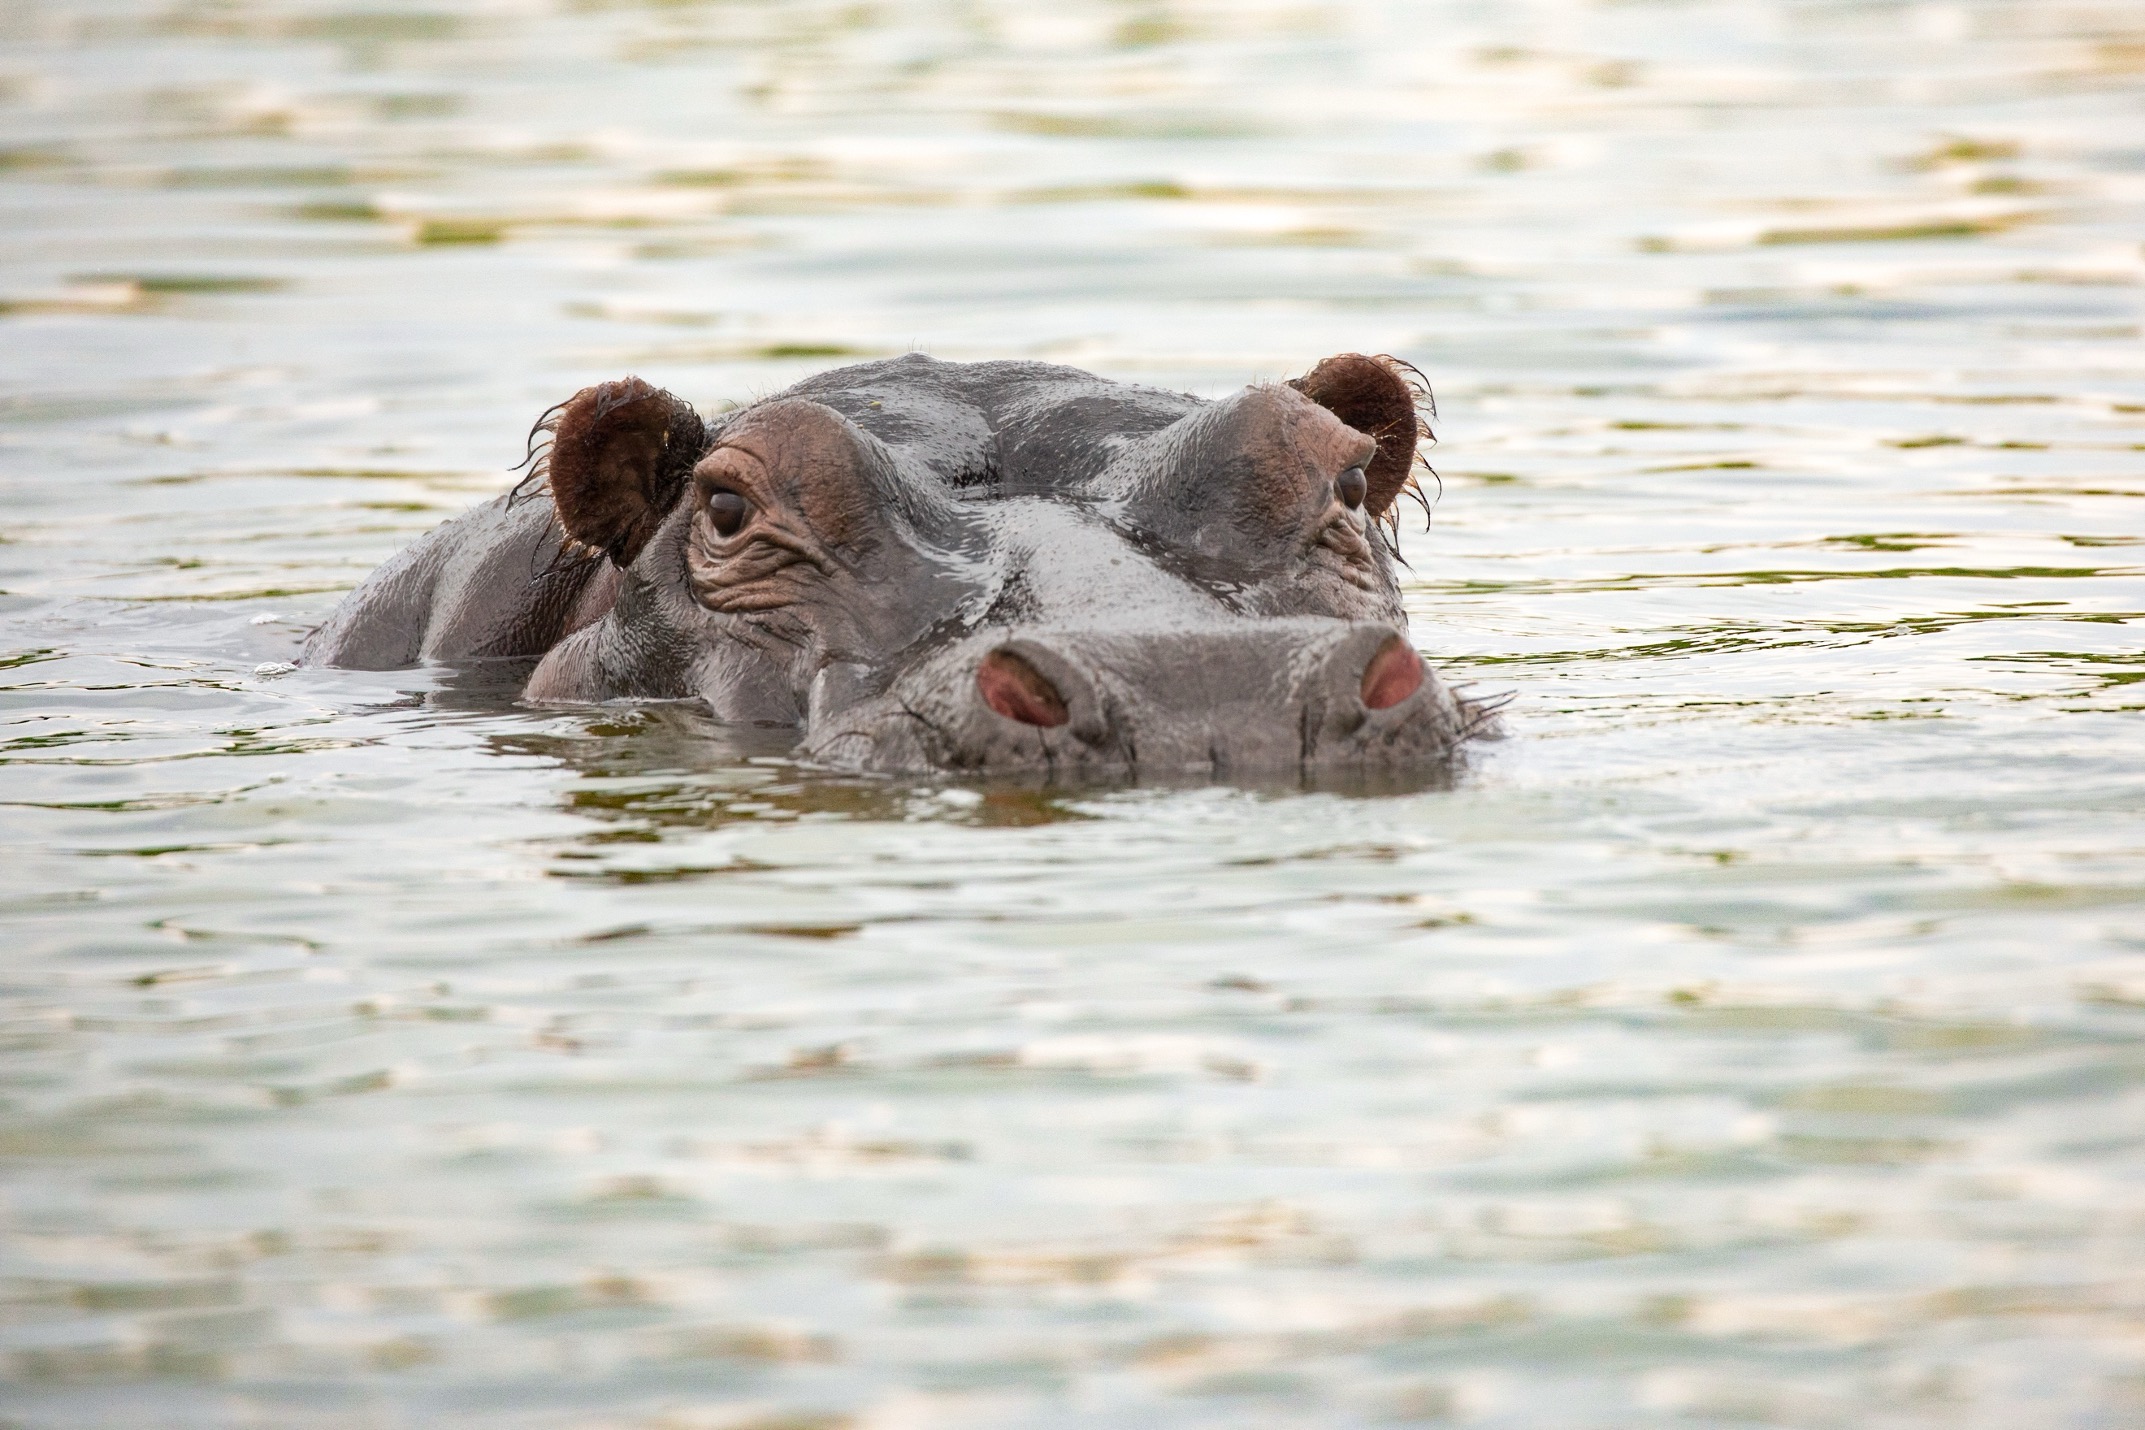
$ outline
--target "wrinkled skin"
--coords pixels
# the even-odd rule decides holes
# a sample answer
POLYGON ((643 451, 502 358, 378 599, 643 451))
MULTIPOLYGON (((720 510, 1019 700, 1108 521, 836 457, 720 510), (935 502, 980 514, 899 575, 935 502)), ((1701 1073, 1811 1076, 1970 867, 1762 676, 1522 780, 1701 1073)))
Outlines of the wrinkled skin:
POLYGON ((372 669, 538 657, 524 694, 537 703, 701 698, 722 721, 800 726, 805 757, 839 767, 896 772, 1040 772, 1060 778, 1433 767, 1490 724, 1483 709, 1453 695, 1411 647, 1382 520, 1406 484, 1422 437, 1414 392, 1391 361, 1344 354, 1297 380, 1209 402, 1037 363, 944 363, 914 355, 831 371, 707 424, 679 399, 631 378, 584 390, 545 418, 550 449, 523 487, 435 530, 371 576, 307 643, 307 663, 372 669))

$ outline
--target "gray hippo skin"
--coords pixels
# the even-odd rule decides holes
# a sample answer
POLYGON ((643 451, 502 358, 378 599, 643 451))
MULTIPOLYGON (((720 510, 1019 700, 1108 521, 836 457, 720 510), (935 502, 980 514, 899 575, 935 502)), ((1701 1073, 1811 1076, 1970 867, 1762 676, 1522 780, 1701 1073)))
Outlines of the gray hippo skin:
POLYGON ((1208 401, 1033 362, 945 363, 918 354, 834 370, 706 423, 678 398, 631 377, 585 389, 543 419, 551 441, 522 487, 436 529, 372 575, 307 642, 307 664, 373 669, 539 657, 524 692, 535 703, 700 698, 721 721, 801 726, 803 756, 834 767, 891 772, 1039 772, 1054 778, 1252 774, 1344 769, 1397 771, 1440 764, 1492 718, 1430 673, 1409 641, 1386 527, 1427 433, 1400 364, 1354 354, 1327 359, 1304 378, 1208 401))

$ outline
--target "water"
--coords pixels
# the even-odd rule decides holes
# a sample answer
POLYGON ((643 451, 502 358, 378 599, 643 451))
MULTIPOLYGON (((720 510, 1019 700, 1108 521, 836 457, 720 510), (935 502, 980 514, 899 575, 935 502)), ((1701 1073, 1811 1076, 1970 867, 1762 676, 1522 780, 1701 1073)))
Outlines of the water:
POLYGON ((858 1430, 980 1426, 2115 1426, 2145 1423, 2145 346, 2145 16, 2131 0, 1119 3, 15 0, 0 5, 1 995, 0 1416, 8 1425, 858 1430), (951 358, 1033 356, 1217 394, 1354 348, 1415 361, 1440 398, 1436 521, 1406 537, 1417 638, 1452 675, 1513 694, 1511 730, 1449 790, 1379 797, 1230 788, 1031 793, 821 777, 683 707, 536 712, 464 676, 288 671, 300 637, 363 572, 446 515, 503 488, 534 416, 582 384, 635 371, 710 407, 911 345, 951 358))

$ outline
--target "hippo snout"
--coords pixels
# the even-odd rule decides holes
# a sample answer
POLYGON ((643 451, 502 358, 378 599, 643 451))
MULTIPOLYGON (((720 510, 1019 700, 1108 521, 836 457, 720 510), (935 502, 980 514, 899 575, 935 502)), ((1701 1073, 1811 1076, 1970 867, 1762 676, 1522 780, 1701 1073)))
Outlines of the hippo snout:
POLYGON ((1066 777, 1237 775, 1311 768, 1416 766, 1446 757, 1465 735, 1465 712, 1396 626, 1298 617, 1204 629, 1018 628, 986 632, 937 653, 900 674, 885 694, 841 710, 814 710, 805 751, 830 764, 885 771, 1039 772, 1066 777))

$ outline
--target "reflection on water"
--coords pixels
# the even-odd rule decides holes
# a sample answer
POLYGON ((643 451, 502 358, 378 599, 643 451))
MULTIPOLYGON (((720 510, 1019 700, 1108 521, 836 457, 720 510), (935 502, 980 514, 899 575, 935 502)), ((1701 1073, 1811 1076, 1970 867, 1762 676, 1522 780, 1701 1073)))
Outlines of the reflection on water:
POLYGON ((477 1425, 816 1430, 955 1425, 2132 1425, 2145 1415, 2145 756, 2141 720, 2145 20, 2123 0, 1647 0, 1496 5, 1072 0, 1065 4, 22 0, 0 6, 0 921, 0 1416, 20 1426, 477 1425), (1434 524, 1406 535, 1417 636, 1455 676, 1514 694, 1511 739, 1418 789, 983 787, 838 778, 797 765, 780 733, 720 728, 691 708, 519 709, 508 672, 292 672, 298 638, 364 570, 445 516, 504 487, 534 415, 583 383, 635 370, 713 409, 842 361, 916 347, 950 358, 1032 356, 1214 393, 1352 349, 1398 353, 1432 377, 1442 410, 1434 524))

